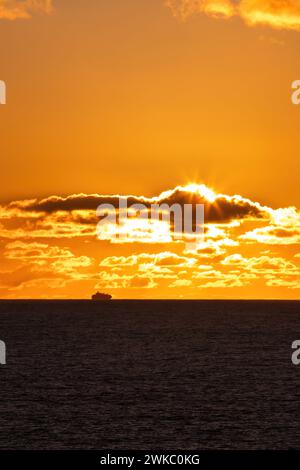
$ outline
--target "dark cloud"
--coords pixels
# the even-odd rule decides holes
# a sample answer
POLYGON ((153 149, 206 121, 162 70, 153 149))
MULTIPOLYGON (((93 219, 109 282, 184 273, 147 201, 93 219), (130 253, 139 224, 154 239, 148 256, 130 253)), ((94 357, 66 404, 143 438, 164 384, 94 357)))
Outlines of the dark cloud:
MULTIPOLYGON (((127 196, 127 205, 128 207, 134 204, 143 204, 149 209, 152 204, 167 204, 171 206, 178 203, 182 208, 185 204, 190 204, 194 207, 198 204, 204 204, 205 218, 205 223, 227 223, 234 219, 255 218, 261 218, 267 215, 264 208, 257 203, 251 201, 238 196, 231 197, 224 195, 217 195, 213 201, 209 200, 203 195, 198 192, 192 192, 184 189, 184 187, 178 187, 173 190, 162 193, 159 197, 148 198, 141 196, 127 196)), ((53 196, 39 201, 29 201, 25 206, 24 201, 11 203, 9 208, 17 208, 22 211, 35 212, 50 214, 57 212, 86 211, 95 211, 100 204, 110 204, 117 209, 119 205, 119 195, 91 195, 79 194, 66 197, 53 196)), ((81 223, 95 223, 94 217, 87 217, 78 215, 77 217, 81 219, 81 223)))
POLYGON ((169 198, 163 201, 171 205, 177 203, 181 205, 188 204, 196 205, 197 204, 204 204, 205 222, 210 223, 224 223, 229 222, 234 219, 253 218, 263 218, 266 214, 260 205, 246 199, 221 195, 217 195, 214 201, 212 202, 206 199, 205 196, 180 190, 175 190, 169 198))

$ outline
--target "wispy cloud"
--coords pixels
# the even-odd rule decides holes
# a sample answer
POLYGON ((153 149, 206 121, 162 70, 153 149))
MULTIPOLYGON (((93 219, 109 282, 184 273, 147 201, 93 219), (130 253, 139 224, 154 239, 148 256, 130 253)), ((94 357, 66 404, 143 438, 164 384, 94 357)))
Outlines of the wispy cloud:
POLYGON ((51 13, 53 6, 53 0, 0 0, 0 19, 12 20, 21 19, 27 19, 31 17, 35 13, 44 13, 48 14, 51 13))
POLYGON ((237 16, 243 19, 245 23, 251 26, 262 25, 266 25, 276 29, 296 30, 300 30, 300 4, 298 0, 166 0, 166 4, 170 7, 175 15, 180 17, 185 18, 195 13, 200 13, 215 17, 228 18, 237 16))

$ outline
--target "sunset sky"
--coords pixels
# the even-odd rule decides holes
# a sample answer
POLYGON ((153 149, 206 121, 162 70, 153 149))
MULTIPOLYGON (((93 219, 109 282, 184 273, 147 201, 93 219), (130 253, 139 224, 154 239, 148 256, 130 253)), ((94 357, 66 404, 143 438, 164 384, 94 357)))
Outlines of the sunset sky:
POLYGON ((274 298, 300 299, 300 242, 299 139, 300 107, 291 104, 291 83, 300 77, 300 3, 295 0, 53 0, 0 0, 0 78, 7 84, 7 104, 0 107, 0 152, 2 164, 0 192, 0 298, 87 298, 96 290, 110 293, 116 298, 274 298), (104 235, 100 241, 96 236, 97 206, 102 202, 116 201, 116 195, 129 196, 135 202, 198 202, 205 205, 205 235, 194 248, 188 249, 184 242, 175 241, 167 230, 162 239, 156 229, 151 234, 146 224, 139 233, 133 228, 127 241, 117 242, 104 235))

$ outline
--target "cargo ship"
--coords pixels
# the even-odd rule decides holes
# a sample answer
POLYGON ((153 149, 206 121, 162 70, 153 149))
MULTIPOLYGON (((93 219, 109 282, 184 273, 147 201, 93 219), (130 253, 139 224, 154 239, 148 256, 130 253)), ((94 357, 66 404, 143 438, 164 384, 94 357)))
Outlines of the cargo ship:
POLYGON ((112 297, 111 295, 97 292, 98 293, 93 294, 91 298, 94 301, 108 301, 112 299, 112 297))

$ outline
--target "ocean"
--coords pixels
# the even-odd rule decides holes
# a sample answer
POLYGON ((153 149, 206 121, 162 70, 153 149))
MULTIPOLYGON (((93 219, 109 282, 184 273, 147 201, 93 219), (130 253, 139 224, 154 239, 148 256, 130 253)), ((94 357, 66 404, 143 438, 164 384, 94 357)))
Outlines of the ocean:
POLYGON ((233 449, 300 449, 300 366, 291 364, 292 342, 300 337, 300 302, 285 301, 119 301, 103 302, 81 301, 0 301, 0 339, 6 343, 7 365, 0 365, 0 449, 144 449, 184 450, 233 449))

